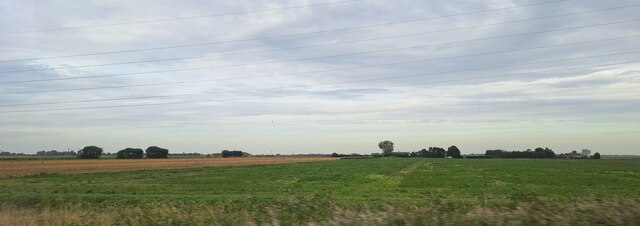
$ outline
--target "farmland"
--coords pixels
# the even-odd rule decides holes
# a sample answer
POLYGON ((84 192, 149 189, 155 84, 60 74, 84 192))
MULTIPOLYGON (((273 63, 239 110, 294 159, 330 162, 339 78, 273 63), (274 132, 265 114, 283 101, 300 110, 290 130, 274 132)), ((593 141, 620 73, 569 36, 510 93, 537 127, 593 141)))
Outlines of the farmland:
POLYGON ((526 225, 537 224, 577 224, 640 225, 640 160, 547 160, 378 158, 262 165, 207 167, 184 169, 154 169, 138 171, 66 175, 60 174, 43 174, 25 177, 0 179, 0 224, 13 225, 123 224, 138 225, 238 225, 257 224, 291 225, 324 224, 335 225, 408 224, 412 225, 439 224, 451 225, 466 224, 526 225))
POLYGON ((169 169, 196 168, 218 166, 228 166, 247 165, 270 164, 335 160, 335 158, 307 158, 285 157, 269 157, 265 158, 195 158, 173 159, 139 159, 119 160, 115 159, 97 160, 82 160, 74 159, 58 160, 52 161, 43 159, 39 160, 33 159, 17 161, 3 161, 0 165, 0 178, 15 177, 39 174, 75 174, 105 172, 117 172, 156 169, 169 169))

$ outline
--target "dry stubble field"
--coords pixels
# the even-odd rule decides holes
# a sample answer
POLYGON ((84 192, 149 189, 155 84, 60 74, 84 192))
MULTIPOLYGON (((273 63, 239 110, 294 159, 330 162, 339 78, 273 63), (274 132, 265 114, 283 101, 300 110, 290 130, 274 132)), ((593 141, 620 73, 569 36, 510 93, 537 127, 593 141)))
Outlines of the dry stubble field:
POLYGON ((287 163, 325 161, 338 159, 336 158, 308 157, 250 157, 248 158, 191 158, 169 159, 106 159, 84 160, 77 159, 63 160, 22 160, 0 161, 0 178, 18 177, 41 174, 82 174, 102 172, 117 172, 158 169, 171 169, 194 168, 223 166, 257 165, 287 163))

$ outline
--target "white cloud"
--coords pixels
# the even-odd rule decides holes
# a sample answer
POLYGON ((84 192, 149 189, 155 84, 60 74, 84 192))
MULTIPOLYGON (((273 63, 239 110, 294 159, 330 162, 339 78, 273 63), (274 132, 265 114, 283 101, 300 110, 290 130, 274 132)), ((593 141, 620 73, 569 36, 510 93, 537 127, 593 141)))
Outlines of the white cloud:
MULTIPOLYGON (((145 145, 156 142, 184 151, 216 151, 223 148, 244 148, 253 153, 284 152, 370 152, 377 139, 392 139, 407 149, 456 143, 468 152, 481 152, 485 148, 520 148, 534 143, 528 137, 541 141, 538 145, 564 150, 581 143, 599 148, 601 152, 636 154, 639 143, 630 135, 618 137, 607 136, 601 143, 589 143, 596 136, 637 129, 640 112, 640 89, 638 53, 626 54, 452 73, 442 72, 638 51, 638 37, 496 54, 492 54, 347 70, 327 71, 333 69, 470 55, 638 35, 638 22, 631 22, 385 52, 303 60, 299 59, 495 37, 637 19, 637 6, 583 14, 440 32, 434 31, 586 11, 636 4, 631 0, 563 2, 352 30, 190 47, 14 62, 0 62, 0 71, 32 70, 18 73, 0 73, 0 93, 172 82, 225 78, 239 79, 156 86, 24 94, 0 94, 0 111, 11 111, 68 108, 90 108, 77 110, 10 113, 0 113, 0 149, 34 152, 46 145, 60 149, 97 143, 115 149, 134 144, 145 145), (1 82, 156 71, 217 66, 211 69, 17 84, 1 82), (229 54, 369 39, 420 32, 424 34, 344 44, 247 54, 229 54), (78 66, 197 56, 209 56, 195 59, 73 68, 78 66), (139 105, 188 101, 193 103, 108 108, 112 106, 139 105), (431 75, 356 82, 352 81, 417 74, 431 75), (61 101, 74 103, 25 106, 10 105, 61 101), (123 100, 92 102, 73 102, 85 100, 114 98, 123 100), (163 98, 125 99, 150 95, 172 96, 163 98), (33 69, 71 67, 43 72, 33 69), (602 68, 591 65, 626 63, 602 68), (498 76, 525 72, 532 73, 518 76, 498 76), (551 71, 572 66, 580 69, 551 71), (208 94, 179 96, 203 92, 208 94), (280 76, 248 78, 266 75, 280 76)), ((81 3, 62 1, 10 1, 0 7, 0 60, 71 55, 256 38, 376 24, 415 18, 435 17, 532 3, 521 1, 367 1, 258 13, 123 25, 25 33, 52 28, 87 26, 164 18, 173 18, 286 7, 317 2, 299 1, 114 1, 81 3)))

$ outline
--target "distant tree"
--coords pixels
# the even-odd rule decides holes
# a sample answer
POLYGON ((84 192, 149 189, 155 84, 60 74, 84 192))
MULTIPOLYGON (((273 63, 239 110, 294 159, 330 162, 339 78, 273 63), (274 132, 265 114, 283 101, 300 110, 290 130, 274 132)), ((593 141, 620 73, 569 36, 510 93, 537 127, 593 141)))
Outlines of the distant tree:
POLYGON ((446 150, 442 148, 438 147, 430 147, 429 150, 430 156, 428 157, 437 158, 445 158, 446 156, 446 150))
POLYGON ((338 154, 334 152, 334 153, 331 154, 331 157, 338 157, 342 156, 338 154))
POLYGON ((168 149, 161 148, 157 146, 149 146, 145 151, 146 157, 149 158, 167 158, 168 154, 168 149))
POLYGON ((46 151, 42 150, 44 151, 38 151, 36 154, 36 155, 41 156, 72 156, 77 155, 77 153, 73 151, 60 151, 54 150, 46 151))
POLYGON ((552 149, 547 148, 543 148, 539 147, 535 149, 534 152, 536 158, 555 158, 556 155, 555 154, 552 149))
MULTIPOLYGON (((427 150, 428 149, 423 149, 417 152, 413 152, 412 155, 413 156, 418 156, 424 158, 445 158, 447 154, 447 152, 445 149, 438 147, 431 147, 427 150)), ((458 154, 459 156, 459 151, 458 154)))
POLYGON ((237 150, 231 151, 227 150, 223 150, 221 153, 221 157, 225 158, 232 157, 240 157, 247 156, 250 154, 237 150))
POLYGON ((103 150, 103 149, 96 146, 87 146, 77 152, 77 158, 84 159, 98 159, 101 157, 103 150))
POLYGON ((447 149, 447 151, 446 155, 455 158, 462 158, 460 150, 454 145, 447 149))
POLYGON ((600 159, 601 157, 600 153, 596 152, 595 152, 593 156, 594 159, 600 159))
POLYGON ((116 158, 119 159, 140 159, 144 157, 144 153, 142 149, 138 148, 125 148, 127 149, 120 150, 117 154, 116 158))
POLYGON ((428 150, 426 149, 422 149, 416 153, 411 153, 415 156, 423 157, 424 158, 429 157, 430 154, 428 150))
POLYGON ((388 140, 384 140, 386 141, 381 141, 378 145, 379 147, 382 151, 384 156, 390 156, 394 149, 393 144, 394 146, 394 143, 388 140))
POLYGON ((591 155, 591 150, 587 149, 582 149, 581 151, 581 155, 587 157, 591 155))
POLYGON ((552 149, 546 148, 540 148, 540 147, 533 150, 528 149, 525 151, 508 151, 499 149, 493 150, 487 150, 484 156, 495 158, 555 158, 556 156, 552 149))
POLYGON ((392 152, 388 155, 390 156, 397 157, 407 158, 412 156, 412 153, 408 152, 392 152))

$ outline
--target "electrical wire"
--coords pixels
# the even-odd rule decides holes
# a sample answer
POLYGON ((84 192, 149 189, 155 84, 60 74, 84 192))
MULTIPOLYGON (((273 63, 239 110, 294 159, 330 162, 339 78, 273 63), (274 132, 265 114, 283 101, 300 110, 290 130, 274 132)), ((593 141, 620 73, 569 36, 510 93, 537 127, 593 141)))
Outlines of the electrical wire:
POLYGON ((251 41, 263 40, 279 38, 292 37, 310 35, 349 30, 354 30, 368 28, 398 24, 429 20, 445 18, 466 15, 490 12, 495 11, 534 6, 555 3, 562 2, 568 0, 555 0, 553 1, 541 2, 507 7, 497 8, 485 10, 440 16, 419 18, 374 24, 349 27, 338 28, 308 32, 297 33, 260 37, 239 39, 202 43, 179 45, 168 46, 148 48, 133 49, 113 51, 89 53, 44 57, 0 60, 0 63, 8 62, 40 60, 87 56, 104 55, 108 54, 123 53, 157 50, 178 48, 202 46, 251 41))
MULTIPOLYGON (((580 57, 560 59, 532 62, 488 67, 467 69, 429 73, 425 73, 377 78, 366 79, 337 82, 318 84, 267 88, 261 89, 256 89, 249 91, 242 91, 238 90, 234 91, 205 92, 195 95, 227 93, 255 93, 256 91, 275 90, 298 88, 306 88, 323 86, 347 84, 366 82, 389 80, 401 78, 419 77, 426 76, 445 74, 464 72, 510 67, 527 65, 548 63, 584 59, 603 57, 639 53, 640 50, 633 51, 580 57)), ((86 107, 58 108, 42 109, 18 110, 0 111, 0 113, 38 112, 47 111, 76 110, 89 109, 112 108, 164 105, 177 104, 200 103, 213 102, 218 100, 197 100, 193 101, 168 102, 160 103, 136 104, 86 107)), ((633 61, 621 62, 610 64, 605 64, 585 66, 532 72, 516 73, 511 74, 487 76, 481 77, 482 79, 491 78, 507 77, 527 74, 577 69, 597 67, 616 65, 632 63, 636 63, 639 61, 635 60, 633 61)), ((450 81, 465 81, 465 79, 456 79, 450 81)), ((480 78, 465 78, 468 80, 475 80, 480 78)))
MULTIPOLYGON (((565 46, 577 45, 617 40, 640 37, 640 35, 634 35, 632 36, 628 36, 604 39, 584 41, 542 46, 510 50, 496 51, 482 53, 462 55, 446 57, 425 59, 390 63, 346 68, 342 69, 338 69, 297 73, 290 73, 285 75, 320 73, 334 71, 343 71, 356 69, 380 67, 385 66, 415 63, 420 63, 434 61, 478 56, 493 55, 497 54, 517 52, 550 48, 565 46)), ((4 92, 0 92, 0 95, 15 94, 47 93, 90 90, 105 89, 115 89, 135 87, 170 85, 195 83, 199 83, 226 80, 233 80, 251 78, 258 78, 284 76, 281 74, 277 74, 275 75, 262 75, 246 77, 242 77, 215 79, 206 79, 185 81, 154 83, 108 86, 88 87, 64 89, 40 90, 24 91, 4 92)))
POLYGON ((397 48, 359 52, 355 52, 351 53, 325 56, 311 57, 291 59, 249 63, 226 65, 222 65, 203 67, 186 68, 166 70, 160 70, 141 72, 135 72, 84 76, 79 76, 60 78, 39 79, 15 81, 6 81, 0 82, 0 84, 15 84, 20 83, 43 82, 54 81, 71 80, 97 78, 111 77, 135 75, 151 74, 200 70, 206 70, 219 68, 234 67, 265 64, 300 61, 316 59, 320 59, 350 56, 378 53, 389 52, 401 50, 413 49, 434 46, 455 44, 487 40, 510 37, 522 36, 560 31, 580 29, 602 26, 640 21, 640 19, 632 19, 634 20, 629 20, 582 26, 547 30, 523 33, 506 35, 495 36, 451 42, 421 45, 397 48))
POLYGON ((219 54, 184 57, 144 60, 97 64, 57 67, 30 69, 0 71, 0 73, 14 73, 40 71, 46 71, 64 69, 72 69, 92 67, 97 67, 146 63, 172 61, 178 61, 194 59, 203 59, 217 57, 261 53, 274 52, 312 48, 356 43, 381 40, 430 34, 452 31, 459 30, 472 29, 490 26, 500 25, 532 21, 585 14, 612 10, 623 9, 640 6, 640 4, 635 4, 631 5, 621 6, 593 10, 539 17, 515 20, 496 23, 485 24, 463 27, 453 28, 438 30, 397 35, 363 39, 340 42, 325 43, 284 48, 262 50, 238 52, 219 54))
POLYGON ((119 26, 137 24, 142 24, 158 22, 174 21, 183 20, 198 19, 214 17, 237 15, 246 14, 261 13, 275 11, 294 9, 322 6, 341 4, 361 1, 363 0, 346 0, 342 1, 319 3, 301 5, 286 7, 245 11, 213 14, 197 16, 180 17, 166 18, 155 19, 149 20, 144 20, 125 22, 106 24, 102 24, 82 26, 64 27, 42 29, 38 30, 22 31, 9 32, 5 33, 0 33, 0 36, 10 35, 15 34, 36 33, 57 31, 96 28, 119 26))

